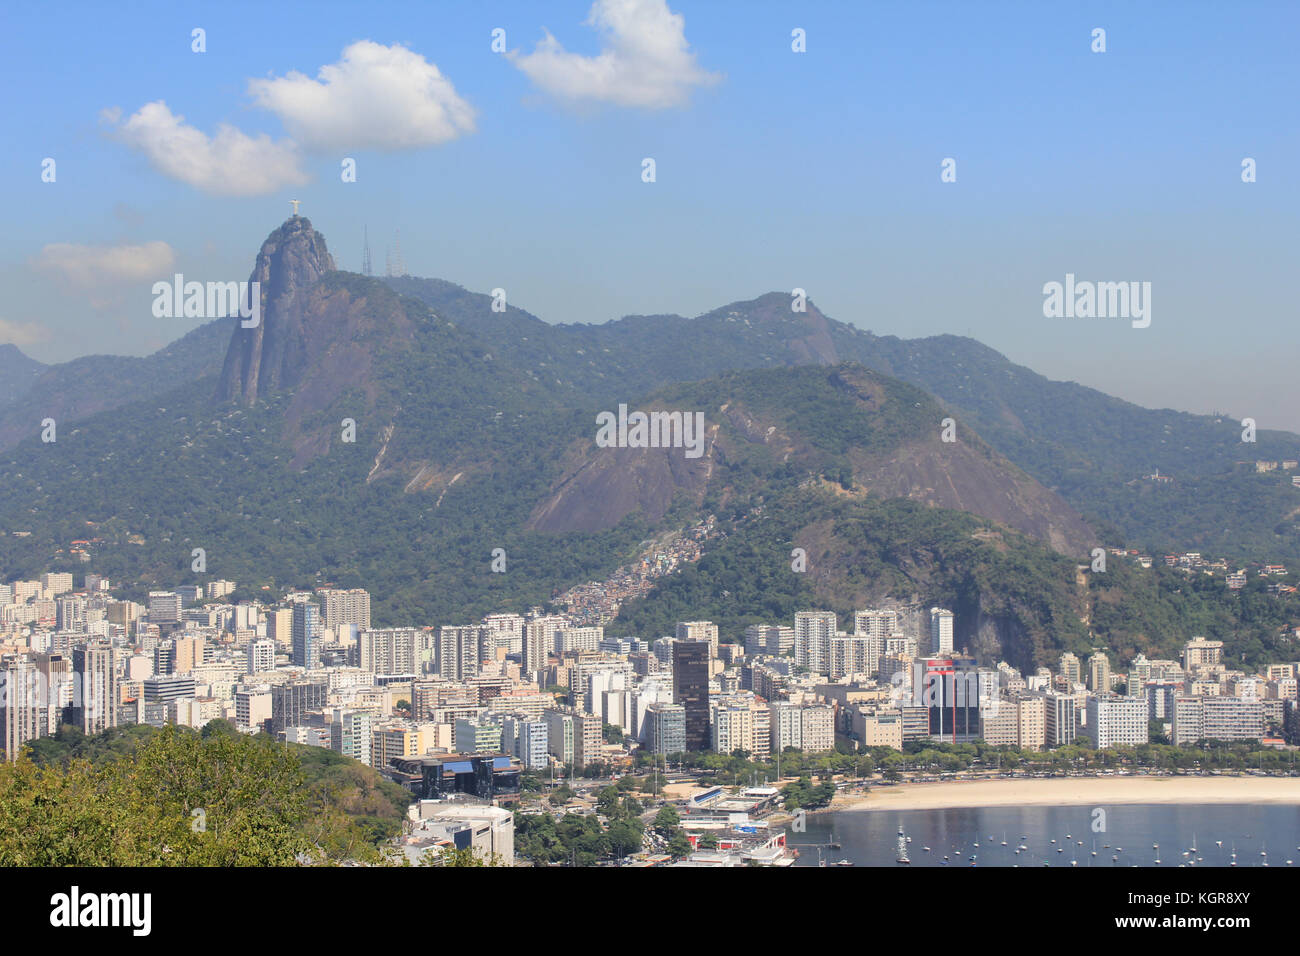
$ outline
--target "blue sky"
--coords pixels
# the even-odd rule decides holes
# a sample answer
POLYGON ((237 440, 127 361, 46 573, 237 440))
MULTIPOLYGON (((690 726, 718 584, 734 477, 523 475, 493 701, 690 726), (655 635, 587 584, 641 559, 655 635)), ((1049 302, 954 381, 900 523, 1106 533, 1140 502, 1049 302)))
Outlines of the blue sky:
POLYGON ((591 1, 535 3, 76 5, 10 7, 0 53, 9 71, 0 242, 0 338, 47 362, 98 352, 145 355, 199 323, 152 316, 151 283, 179 271, 191 279, 246 279, 258 246, 298 199, 345 269, 360 269, 362 229, 368 225, 377 272, 397 229, 409 273, 449 279, 481 292, 502 286, 511 302, 551 321, 601 322, 630 312, 694 314, 769 291, 802 287, 827 315, 888 335, 968 334, 1050 377, 1075 380, 1144 404, 1254 416, 1262 427, 1300 428, 1299 347, 1291 289, 1299 164, 1297 4, 790 3, 602 0, 605 27, 590 21, 591 1), (1141 330, 1120 319, 1045 319, 1042 286, 1071 272, 1081 279, 1151 281, 1152 325, 1141 330), (222 123, 241 139, 268 137, 244 166, 211 146, 195 160, 184 143, 217 135, 222 123), (352 56, 352 100, 316 78, 361 40, 372 57, 352 56), (392 122, 355 101, 385 83, 413 99, 392 122), (432 64, 445 83, 428 105, 411 78, 432 64), (327 92, 329 123, 310 113, 316 91, 327 92), (492 29, 504 28, 509 56, 491 52, 492 29), (940 183, 940 162, 956 159, 957 182, 940 183), (1258 182, 1241 182, 1242 158, 1256 159, 1258 182), (357 160, 357 182, 340 181, 342 158, 357 160), (165 122, 132 120, 160 100, 165 122), (206 53, 191 52, 192 28, 206 30, 206 53), (641 182, 642 158, 656 159, 656 182, 641 182), (806 30, 807 52, 791 52, 792 29, 806 30), (56 159, 56 182, 41 182, 43 158, 56 159), (1106 29, 1106 53, 1091 52, 1096 27, 1106 29), (564 52, 536 52, 547 30, 564 52))

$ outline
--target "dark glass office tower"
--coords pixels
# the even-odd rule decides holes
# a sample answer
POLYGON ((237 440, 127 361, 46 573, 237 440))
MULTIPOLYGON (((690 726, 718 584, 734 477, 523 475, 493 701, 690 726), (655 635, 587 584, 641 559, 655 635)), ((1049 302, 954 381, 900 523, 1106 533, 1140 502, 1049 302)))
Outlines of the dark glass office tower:
POLYGON ((709 641, 682 640, 673 643, 673 701, 685 708, 685 745, 688 752, 699 752, 708 750, 711 745, 708 698, 710 645, 709 641))

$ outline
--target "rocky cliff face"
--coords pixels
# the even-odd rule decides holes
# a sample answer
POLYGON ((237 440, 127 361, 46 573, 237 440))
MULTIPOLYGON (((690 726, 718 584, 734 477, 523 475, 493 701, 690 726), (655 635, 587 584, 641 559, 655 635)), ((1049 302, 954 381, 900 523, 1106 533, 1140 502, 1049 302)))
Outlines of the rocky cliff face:
POLYGON ((265 240, 258 254, 249 281, 260 283, 261 320, 255 328, 244 328, 237 324, 228 348, 218 390, 218 398, 252 405, 262 394, 297 385, 310 349, 305 319, 306 297, 322 276, 335 268, 323 236, 314 230, 308 219, 296 215, 285 222, 265 240))

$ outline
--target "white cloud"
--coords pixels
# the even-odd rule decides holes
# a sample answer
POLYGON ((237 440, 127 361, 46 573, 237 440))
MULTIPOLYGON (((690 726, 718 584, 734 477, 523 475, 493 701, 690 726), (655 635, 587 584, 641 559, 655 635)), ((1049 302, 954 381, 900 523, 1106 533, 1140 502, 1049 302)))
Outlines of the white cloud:
MULTIPOLYGON (((210 194, 224 196, 253 196, 269 194, 289 185, 299 185, 307 181, 296 144, 288 140, 276 142, 265 134, 250 136, 230 125, 220 124, 214 137, 184 123, 184 117, 172 113, 162 99, 147 104, 116 128, 118 138, 146 156, 155 169, 168 177, 190 185, 210 194)), ((101 118, 110 123, 115 122, 114 108, 101 112, 101 118)))
POLYGON ((567 52, 548 31, 532 54, 508 53, 509 58, 538 88, 558 98, 574 102, 590 101, 653 109, 684 105, 693 89, 720 81, 722 75, 706 71, 698 65, 684 34, 684 17, 671 12, 665 0, 596 0, 585 23, 596 28, 602 37, 602 52, 592 57, 567 52))
POLYGON ((12 322, 4 319, 0 319, 0 344, 12 344, 16 346, 26 346, 39 343, 49 337, 48 329, 37 323, 12 322))
POLYGON ((291 135, 309 148, 323 150, 363 148, 394 150, 438 145, 474 131, 474 111, 433 63, 399 44, 387 46, 364 39, 347 46, 338 62, 321 67, 315 80, 295 71, 279 78, 249 80, 249 92, 258 105, 277 114, 291 135))
POLYGON ((152 241, 136 245, 121 244, 91 245, 57 243, 45 245, 33 263, 37 269, 57 274, 74 287, 85 289, 117 284, 144 282, 157 280, 170 270, 175 260, 174 250, 164 241, 152 241))

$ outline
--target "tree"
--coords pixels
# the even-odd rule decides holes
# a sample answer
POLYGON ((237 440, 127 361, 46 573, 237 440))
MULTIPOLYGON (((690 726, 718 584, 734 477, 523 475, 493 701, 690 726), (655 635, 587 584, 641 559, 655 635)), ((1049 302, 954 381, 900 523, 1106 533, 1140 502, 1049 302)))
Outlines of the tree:
POLYGON ((607 832, 610 849, 616 858, 621 858, 641 848, 643 832, 639 821, 621 819, 611 824, 607 832))
POLYGON ((616 816, 619 809, 619 791, 613 785, 602 788, 598 795, 596 807, 599 812, 609 818, 616 816))
POLYGON ((187 729, 168 727, 156 732, 133 756, 110 759, 97 767, 86 759, 73 759, 65 766, 38 767, 26 755, 0 769, 0 865, 83 866, 285 866, 319 854, 303 826, 309 816, 308 788, 295 754, 269 739, 215 733, 206 738, 187 729))
POLYGON ((668 842, 667 851, 674 859, 681 859, 688 856, 693 852, 693 848, 688 837, 682 830, 676 829, 668 842))
POLYGON ((664 833, 667 833, 680 825, 680 815, 677 808, 670 804, 661 808, 655 816, 653 825, 658 830, 664 833))

